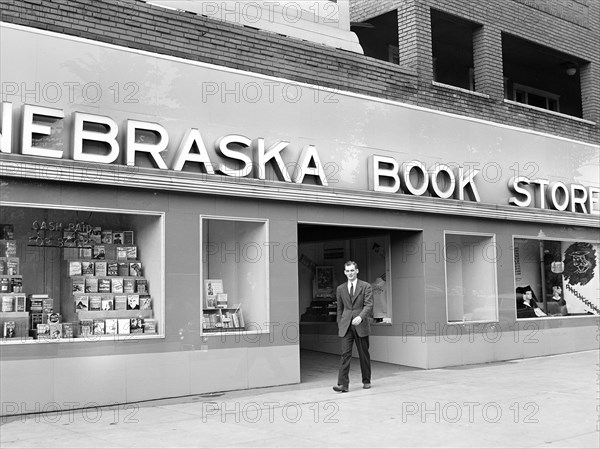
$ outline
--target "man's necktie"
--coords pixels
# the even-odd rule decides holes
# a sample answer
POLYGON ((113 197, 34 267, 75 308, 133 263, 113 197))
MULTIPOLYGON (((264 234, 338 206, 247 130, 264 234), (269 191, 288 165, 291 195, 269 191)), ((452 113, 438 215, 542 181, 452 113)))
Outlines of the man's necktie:
POLYGON ((354 284, 351 284, 350 291, 350 295, 352 299, 354 295, 354 284))

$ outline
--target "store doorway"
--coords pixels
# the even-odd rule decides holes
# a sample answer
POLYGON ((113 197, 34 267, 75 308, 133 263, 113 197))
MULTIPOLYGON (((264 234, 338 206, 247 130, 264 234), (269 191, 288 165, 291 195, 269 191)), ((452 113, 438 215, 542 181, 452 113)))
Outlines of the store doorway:
POLYGON ((370 283, 373 288, 374 307, 372 321, 374 333, 386 333, 394 323, 394 308, 401 306, 395 302, 394 286, 398 289, 398 297, 403 286, 395 282, 402 277, 414 274, 412 254, 419 252, 422 234, 421 230, 403 230, 384 228, 339 226, 303 223, 298 225, 298 285, 301 363, 301 377, 306 380, 318 377, 324 366, 337 365, 339 350, 336 319, 337 313, 336 288, 346 280, 344 273, 344 263, 349 260, 356 261, 359 269, 359 278, 370 283))

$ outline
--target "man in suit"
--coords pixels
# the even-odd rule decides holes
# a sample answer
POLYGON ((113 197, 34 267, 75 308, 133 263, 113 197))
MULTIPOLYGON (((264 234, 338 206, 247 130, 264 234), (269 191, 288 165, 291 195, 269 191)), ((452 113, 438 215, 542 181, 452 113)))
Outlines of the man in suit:
POLYGON ((332 388, 337 392, 349 392, 349 373, 352 356, 352 349, 355 342, 359 356, 363 386, 366 390, 371 387, 371 370, 369 348, 370 325, 368 319, 372 315, 373 305, 372 285, 357 278, 359 270, 356 262, 350 261, 345 263, 344 272, 348 281, 338 286, 336 290, 338 334, 341 339, 341 357, 337 384, 332 388))

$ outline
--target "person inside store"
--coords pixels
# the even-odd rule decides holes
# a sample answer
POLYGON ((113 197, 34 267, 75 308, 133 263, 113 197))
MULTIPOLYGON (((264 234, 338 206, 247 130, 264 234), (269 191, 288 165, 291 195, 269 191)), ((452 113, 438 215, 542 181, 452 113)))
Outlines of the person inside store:
POLYGON ((552 297, 547 300, 547 311, 549 315, 556 316, 567 316, 568 312, 565 300, 562 295, 562 287, 559 285, 553 285, 552 288, 552 297))
POLYGON ((337 392, 349 392, 349 374, 352 357, 353 344, 356 344, 359 357, 363 387, 365 389, 371 388, 371 367, 369 349, 370 324, 368 319, 372 316, 373 306, 373 296, 371 284, 357 278, 359 271, 357 263, 353 261, 347 261, 344 266, 344 273, 348 280, 336 288, 338 335, 341 341, 341 356, 337 383, 332 389, 337 392))
POLYGON ((518 287, 516 293, 517 318, 533 318, 547 316, 538 306, 534 292, 530 286, 518 287))

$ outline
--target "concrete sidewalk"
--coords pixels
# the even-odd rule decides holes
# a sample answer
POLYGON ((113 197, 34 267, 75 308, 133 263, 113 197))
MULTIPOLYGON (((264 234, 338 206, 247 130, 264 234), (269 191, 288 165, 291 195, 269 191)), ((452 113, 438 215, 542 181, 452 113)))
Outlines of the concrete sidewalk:
POLYGON ((428 447, 561 447, 598 448, 600 444, 600 351, 590 351, 538 358, 431 370, 422 370, 382 363, 373 362, 373 389, 362 390, 358 360, 352 362, 350 393, 335 393, 331 387, 335 383, 338 357, 309 351, 301 351, 302 382, 296 385, 204 395, 95 409, 65 411, 60 413, 3 418, 0 428, 1 448, 162 447, 428 447))

